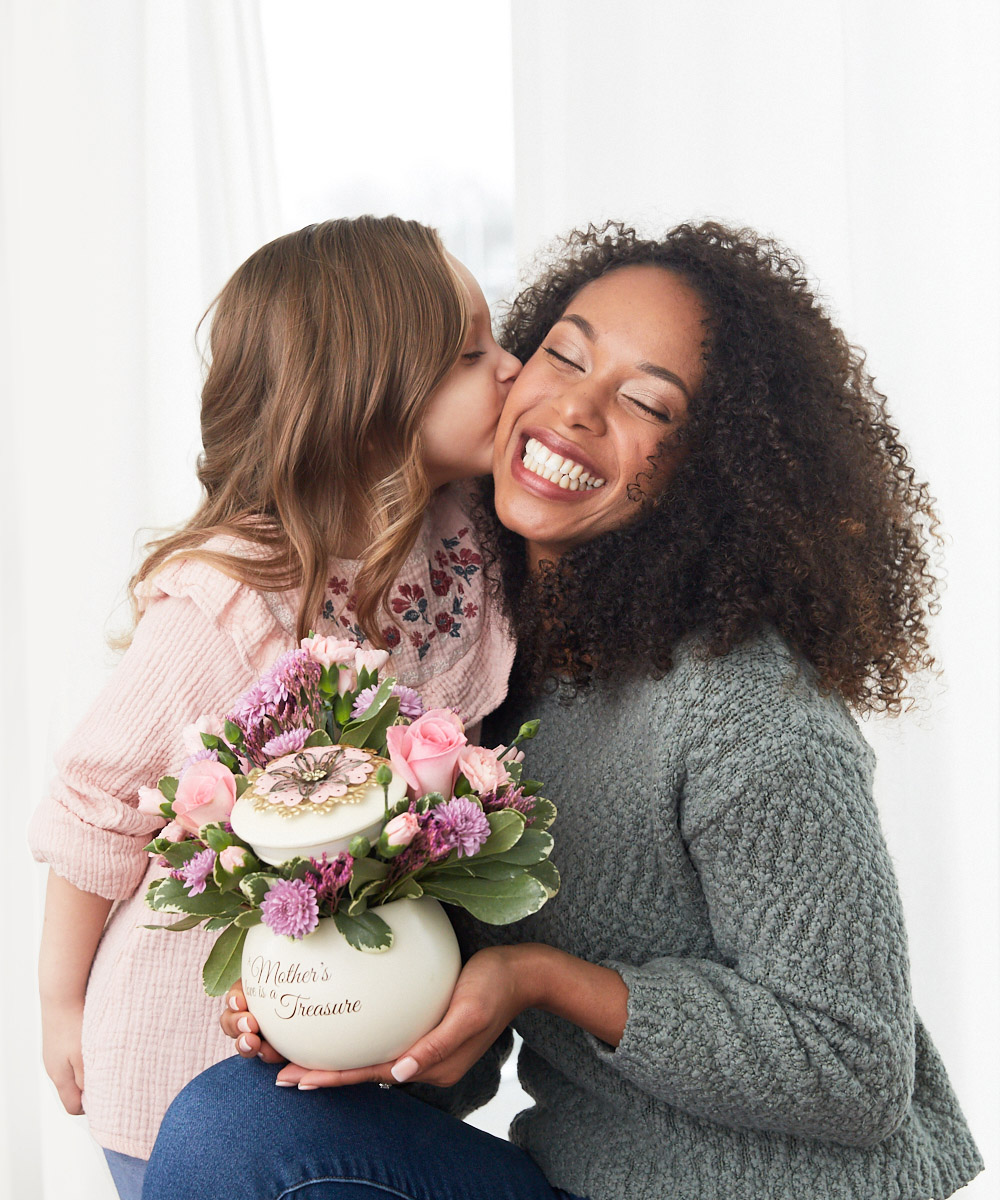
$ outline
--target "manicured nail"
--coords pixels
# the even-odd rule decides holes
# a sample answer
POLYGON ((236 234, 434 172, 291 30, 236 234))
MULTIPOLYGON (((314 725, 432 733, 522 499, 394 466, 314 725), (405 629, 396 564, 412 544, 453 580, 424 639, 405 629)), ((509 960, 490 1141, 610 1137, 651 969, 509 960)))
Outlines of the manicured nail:
POLYGON ((238 1011, 239 1007, 239 1003, 237 998, 235 995, 231 995, 228 1000, 228 1007, 234 1011, 238 1011))
POLYGON ((249 1033, 253 1032, 249 1021, 249 1017, 245 1016, 239 1019, 237 1023, 237 1028, 244 1033, 249 1033))
POLYGON ((240 1050, 247 1053, 251 1053, 252 1049, 246 1037, 241 1036, 237 1041, 237 1044, 240 1050))
POLYGON ((411 1057, 406 1057, 398 1062, 392 1067, 390 1072, 395 1080, 399 1083, 404 1083, 413 1077, 419 1071, 419 1065, 416 1060, 411 1057))
POLYGON ((298 1090, 317 1090, 317 1085, 313 1085, 302 1083, 298 1083, 298 1090))
POLYGON ((294 1087, 297 1085, 293 1082, 295 1081, 287 1080, 275 1079, 276 1086, 283 1087, 294 1087))

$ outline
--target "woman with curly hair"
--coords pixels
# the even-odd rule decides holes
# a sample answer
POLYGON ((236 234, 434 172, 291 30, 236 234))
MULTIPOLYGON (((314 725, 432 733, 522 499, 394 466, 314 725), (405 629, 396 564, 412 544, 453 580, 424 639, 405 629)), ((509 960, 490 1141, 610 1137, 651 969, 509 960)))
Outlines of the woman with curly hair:
POLYGON ((486 723, 485 743, 503 742, 530 715, 543 719, 530 764, 560 808, 555 853, 563 888, 540 912, 511 928, 461 923, 468 958, 446 1018, 396 1062, 340 1073, 281 1067, 234 987, 222 1025, 251 1061, 228 1060, 193 1081, 168 1112, 151 1164, 146 1195, 254 1195, 469 1197, 712 1200, 947 1197, 983 1167, 936 1051, 911 1004, 904 924, 872 794, 873 755, 851 715, 905 708, 907 676, 932 666, 926 625, 937 599, 927 548, 935 515, 860 356, 821 310, 794 258, 755 234, 708 224, 679 227, 655 242, 615 224, 574 234, 553 267, 512 305, 503 340, 526 363, 506 402, 494 450, 493 566, 520 646, 509 701, 486 723), (515 1118, 509 1144, 456 1121, 492 1096, 514 1027, 523 1037, 518 1073, 535 1105, 515 1118), (256 1135, 246 1158, 206 1169, 208 1138, 232 1148, 248 1129, 256 1135))

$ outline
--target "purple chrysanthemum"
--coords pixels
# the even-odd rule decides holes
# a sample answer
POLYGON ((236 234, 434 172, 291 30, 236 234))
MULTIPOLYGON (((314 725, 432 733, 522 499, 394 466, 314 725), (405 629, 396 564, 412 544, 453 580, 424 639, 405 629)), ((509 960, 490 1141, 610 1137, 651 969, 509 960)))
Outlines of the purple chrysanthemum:
POLYGON ((200 761, 211 760, 218 761, 218 750, 205 748, 188 757, 182 765, 178 778, 178 780, 183 779, 184 775, 191 766, 200 761))
POLYGON ((311 857, 310 862, 313 869, 310 873, 315 880, 315 889, 319 900, 335 908, 341 891, 350 880, 353 873, 353 859, 351 855, 343 851, 330 861, 324 852, 319 860, 311 857))
POLYGON ((447 845, 449 849, 457 849, 459 857, 475 855, 490 835, 491 829, 485 814, 478 804, 466 797, 459 797, 441 804, 432 810, 432 823, 439 842, 442 846, 447 845))
MULTIPOLYGON (((423 714, 424 708, 421 697, 415 690, 404 685, 396 684, 391 690, 390 695, 396 697, 399 701, 399 714, 413 721, 423 714)), ((364 715, 372 703, 378 690, 378 685, 371 685, 358 693, 351 714, 352 719, 356 719, 364 715)))
POLYGON ((322 668, 307 652, 300 649, 291 650, 280 656, 259 682, 238 698, 227 718, 242 730, 248 755, 257 766, 266 766, 267 758, 264 747, 278 735, 307 726, 311 729, 316 726, 322 706, 319 690, 322 668))
POLYGON ((187 888, 189 895, 198 895, 205 891, 207 880, 214 870, 216 859, 216 852, 209 847, 192 857, 177 873, 177 877, 183 880, 187 888))
POLYGON ((297 752, 303 748, 312 731, 305 729, 292 729, 275 736, 265 743, 262 747, 262 753, 272 760, 284 755, 297 752))
POLYGON ((272 885, 261 903, 262 920, 274 933, 299 939, 316 929, 319 917, 316 891, 304 880, 278 880, 272 885))

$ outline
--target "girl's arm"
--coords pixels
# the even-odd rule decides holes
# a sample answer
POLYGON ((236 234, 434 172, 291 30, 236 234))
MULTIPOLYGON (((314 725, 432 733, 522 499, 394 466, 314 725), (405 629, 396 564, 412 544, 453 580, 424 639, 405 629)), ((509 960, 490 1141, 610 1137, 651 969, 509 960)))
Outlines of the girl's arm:
POLYGON ((50 869, 48 880, 38 970, 42 1023, 44 1065, 67 1112, 76 1115, 82 1113, 83 1069, 81 1049, 81 1032, 85 991, 91 963, 113 901, 80 890, 50 869))

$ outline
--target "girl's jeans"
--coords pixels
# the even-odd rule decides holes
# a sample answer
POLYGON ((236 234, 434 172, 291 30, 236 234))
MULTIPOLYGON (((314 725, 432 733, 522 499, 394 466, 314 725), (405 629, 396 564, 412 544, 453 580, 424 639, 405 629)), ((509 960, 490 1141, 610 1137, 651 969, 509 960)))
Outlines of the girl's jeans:
POLYGON ((147 1169, 142 1200, 175 1200, 179 1197, 197 1197, 201 1200, 379 1200, 380 1196, 407 1200, 575 1200, 551 1185, 528 1155, 511 1144, 468 1125, 396 1089, 381 1089, 373 1084, 302 1091, 274 1085, 279 1066, 233 1057, 208 1069, 184 1088, 167 1111, 147 1169))
POLYGON ((147 1164, 146 1160, 126 1155, 112 1150, 104 1149, 104 1154, 120 1200, 141 1200, 144 1174, 147 1164))

